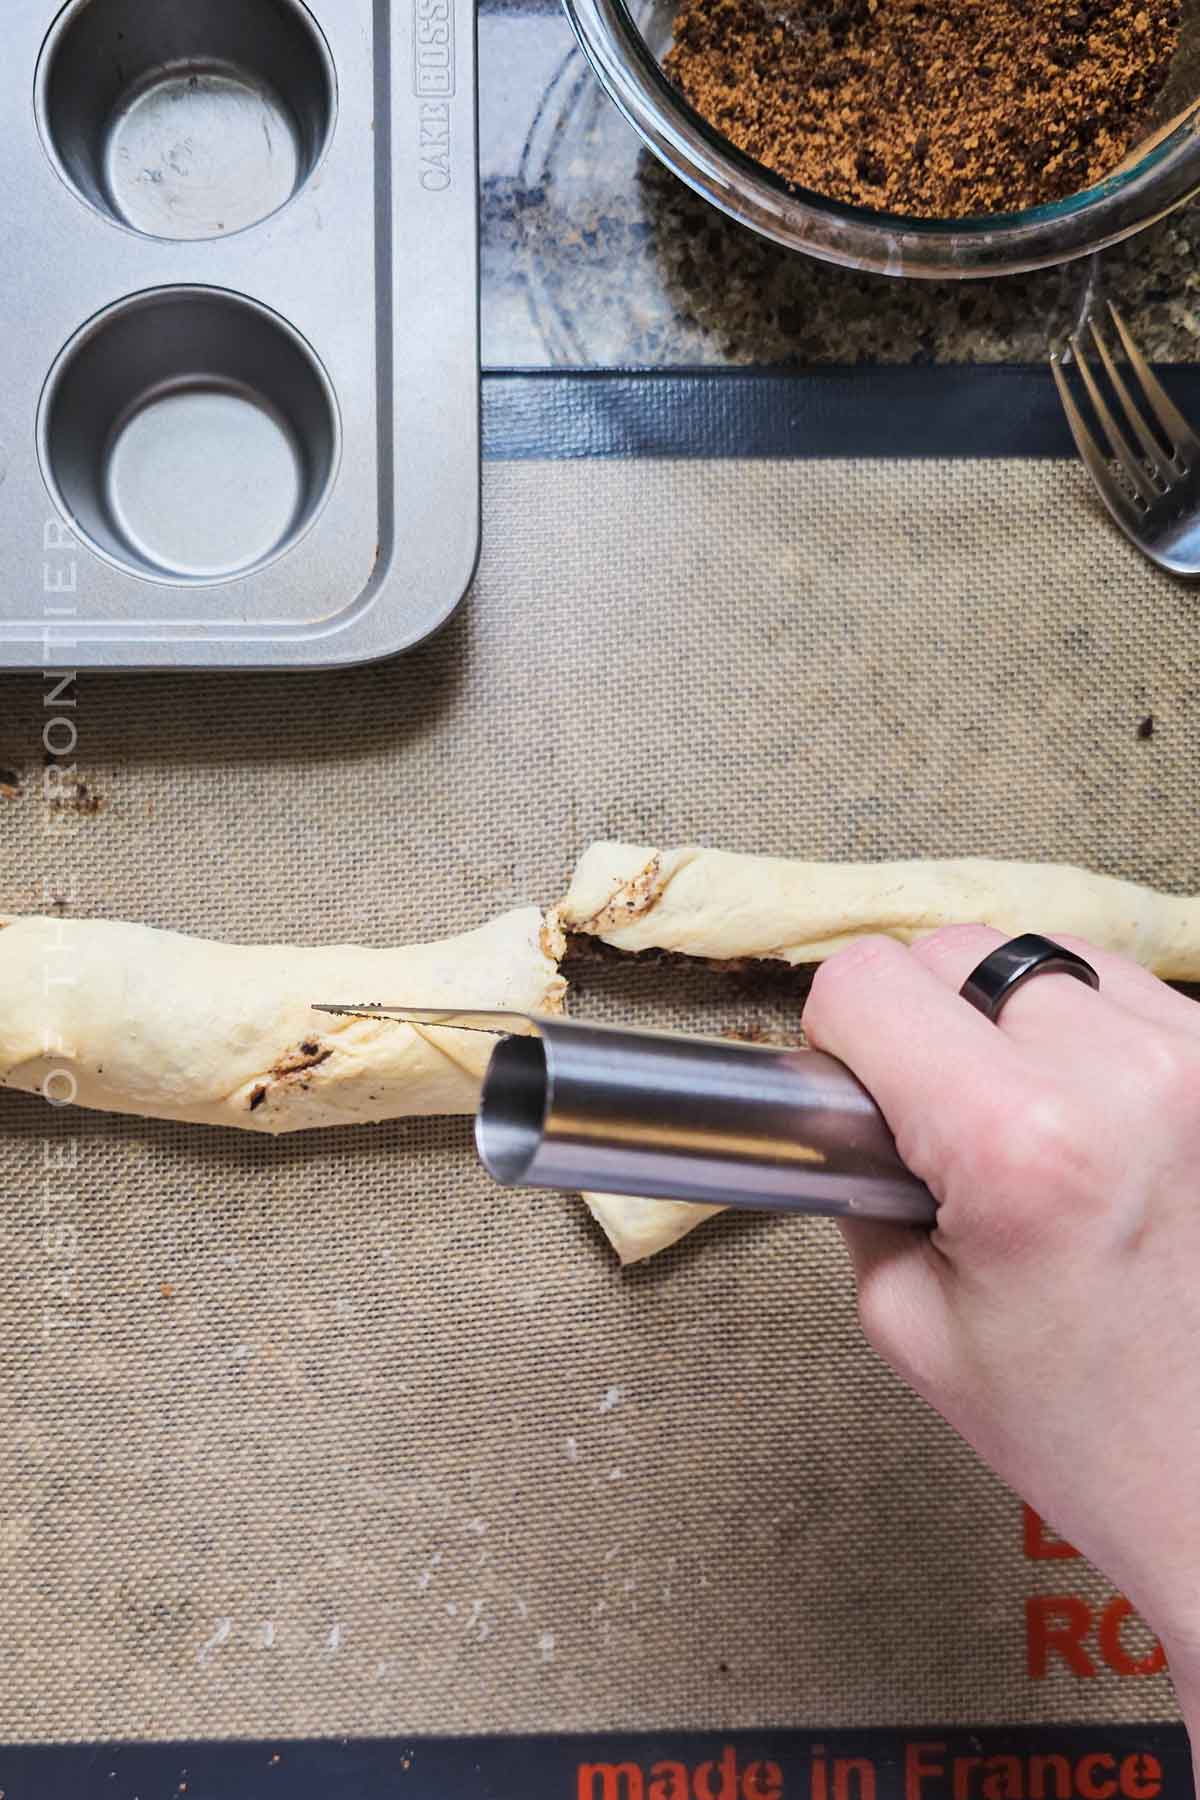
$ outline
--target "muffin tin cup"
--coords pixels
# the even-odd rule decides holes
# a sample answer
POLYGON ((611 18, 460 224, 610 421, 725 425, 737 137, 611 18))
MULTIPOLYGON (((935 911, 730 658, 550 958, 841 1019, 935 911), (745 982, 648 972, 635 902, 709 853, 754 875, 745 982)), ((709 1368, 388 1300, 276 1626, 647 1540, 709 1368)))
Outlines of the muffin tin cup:
POLYGON ((10 0, 16 15, 0 71, 0 115, 10 121, 17 152, 0 173, 0 209, 15 278, 0 289, 0 323, 11 352, 0 372, 0 662, 9 667, 326 667, 391 654, 424 638, 454 612, 473 574, 479 540, 479 373, 474 18, 467 0, 156 0, 73 0, 58 14, 42 0, 10 0))
POLYGON ((254 303, 219 290, 173 287, 130 298, 98 317, 67 347, 46 384, 39 420, 38 443, 43 475, 60 509, 95 552, 130 574, 171 582, 211 582, 261 568, 293 547, 323 507, 338 465, 340 433, 334 392, 310 348, 280 319, 254 303))
POLYGON ((328 48, 310 13, 292 0, 119 0, 76 0, 59 16, 39 59, 36 106, 42 139, 63 177, 88 204, 142 234, 180 240, 220 237, 269 217, 301 188, 317 166, 334 124, 336 76, 328 48))

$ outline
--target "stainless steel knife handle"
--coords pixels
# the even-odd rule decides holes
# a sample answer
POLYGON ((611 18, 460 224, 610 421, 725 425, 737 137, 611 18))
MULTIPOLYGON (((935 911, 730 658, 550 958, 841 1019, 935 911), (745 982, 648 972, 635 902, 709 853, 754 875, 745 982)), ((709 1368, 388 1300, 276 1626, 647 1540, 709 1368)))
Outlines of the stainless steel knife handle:
POLYGON ((539 1017, 536 1036, 506 1036, 493 1052, 476 1121, 476 1144, 484 1166, 501 1185, 584 1190, 722 1204, 739 1208, 818 1213, 929 1225, 937 1211, 931 1193, 901 1162, 892 1135, 872 1098, 843 1063, 818 1052, 606 1027, 539 1017))

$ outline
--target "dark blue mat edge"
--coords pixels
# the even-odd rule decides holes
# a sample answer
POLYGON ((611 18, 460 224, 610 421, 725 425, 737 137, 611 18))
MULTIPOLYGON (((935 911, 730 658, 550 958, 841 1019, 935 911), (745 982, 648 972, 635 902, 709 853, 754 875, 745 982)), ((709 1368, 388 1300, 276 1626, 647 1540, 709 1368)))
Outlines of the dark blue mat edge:
MULTIPOLYGON (((1066 458, 1075 453, 1048 367, 1001 365, 868 366, 786 369, 612 371, 488 369, 483 382, 484 456, 492 460, 563 460, 636 457, 691 458, 1066 458)), ((1200 418, 1200 366, 1172 365, 1157 371, 1184 416, 1200 418)))
POLYGON ((996 1800, 1002 1789, 1008 1800, 1188 1800, 1193 1793, 1186 1735, 1179 1725, 1041 1726, 803 1731, 780 1730, 458 1738, 409 1738, 59 1746, 0 1749, 0 1788, 7 1800, 389 1800, 683 1800, 832 1800, 996 1800))

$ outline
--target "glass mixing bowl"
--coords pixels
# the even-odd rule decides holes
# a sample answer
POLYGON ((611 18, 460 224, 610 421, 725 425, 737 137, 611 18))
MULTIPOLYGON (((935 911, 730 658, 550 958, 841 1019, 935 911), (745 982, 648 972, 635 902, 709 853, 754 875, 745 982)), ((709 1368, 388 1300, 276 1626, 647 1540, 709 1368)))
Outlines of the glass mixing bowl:
POLYGON ((652 152, 683 181, 733 218, 785 247, 853 268, 906 277, 963 278, 1015 273, 1065 262, 1106 247, 1156 221, 1200 190, 1200 0, 1184 0, 1180 47, 1143 142, 1104 180, 1061 201, 1013 213, 949 219, 917 219, 845 204, 793 186, 737 149, 686 102, 661 69, 672 38, 673 0, 566 0, 565 8, 584 51, 606 91, 652 152))

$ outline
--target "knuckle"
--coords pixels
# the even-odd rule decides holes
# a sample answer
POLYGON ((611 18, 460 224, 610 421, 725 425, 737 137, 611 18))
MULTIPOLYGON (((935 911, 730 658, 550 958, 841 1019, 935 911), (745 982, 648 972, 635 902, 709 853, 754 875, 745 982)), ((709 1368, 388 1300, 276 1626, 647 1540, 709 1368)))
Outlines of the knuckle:
POLYGON ((972 958, 977 961, 1003 941, 1001 934, 985 926, 961 923, 939 927, 917 943, 914 950, 927 965, 942 967, 950 964, 969 963, 972 958))
POLYGON ((805 1011, 805 1018, 817 1019, 839 1006, 843 996, 855 994, 864 984, 877 982, 897 958, 907 954, 895 941, 885 936, 873 934, 856 940, 821 963, 815 972, 805 1011))
POLYGON ((894 1134, 897 1150, 901 1160, 911 1172, 936 1190, 946 1173, 948 1143, 953 1141, 939 1107, 931 1106, 906 1115, 898 1121, 894 1134))
POLYGON ((959 989, 975 967, 1003 941, 1002 934, 988 927, 975 924, 957 924, 940 927, 915 945, 913 952, 927 972, 953 989, 959 989))
POLYGON ((1169 1118, 1193 1119, 1200 1113, 1200 1045, 1165 1031, 1145 1033, 1136 1048, 1131 1046, 1131 1058, 1139 1072, 1146 1095, 1155 1109, 1169 1118))
POLYGON ((947 1194, 939 1219, 939 1230, 972 1243, 986 1256, 1022 1256, 1044 1245, 1052 1235, 1075 1228, 1103 1202, 1104 1182, 1098 1135, 1075 1094, 1007 1086, 1004 1091, 976 1097, 969 1123, 952 1149, 947 1194))
POLYGON ((1010 1122, 1002 1150, 1005 1171, 1009 1177, 1024 1184, 1051 1183, 1059 1187, 1078 1173, 1090 1171, 1092 1164, 1090 1147, 1073 1099, 1054 1092, 1042 1091, 1028 1101, 1019 1116, 1010 1122))
POLYGON ((854 940, 825 961, 818 971, 819 975, 843 981, 874 972, 882 966, 889 966, 896 958, 904 955, 903 949, 895 940, 883 933, 870 933, 854 940))

